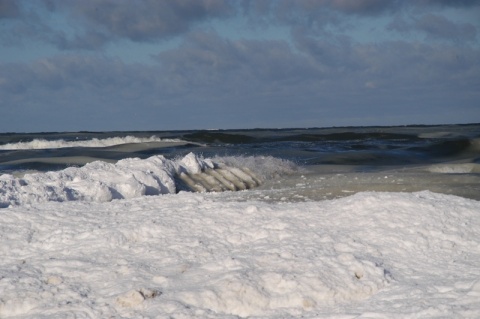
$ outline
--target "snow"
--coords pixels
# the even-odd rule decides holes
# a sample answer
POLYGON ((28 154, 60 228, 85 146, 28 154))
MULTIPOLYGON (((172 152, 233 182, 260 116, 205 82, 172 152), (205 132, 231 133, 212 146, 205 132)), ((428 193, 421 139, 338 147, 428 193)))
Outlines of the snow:
POLYGON ((216 163, 209 159, 203 159, 191 153, 180 159, 170 160, 160 155, 151 157, 147 159, 131 158, 123 159, 114 164, 101 161, 92 162, 80 167, 70 167, 64 170, 41 173, 25 174, 22 178, 7 174, 0 175, 0 208, 12 205, 22 205, 48 201, 84 201, 103 202, 119 199, 133 198, 142 196, 175 193, 180 190, 212 191, 229 189, 233 190, 253 188, 261 184, 261 179, 273 174, 280 174, 291 171, 293 163, 270 157, 240 157, 235 163, 229 158, 216 158, 216 163), (260 171, 258 176, 249 169, 249 165, 260 171))
MULTIPOLYGON (((266 202, 244 199, 251 190, 237 192, 172 194, 114 199, 107 202, 82 200, 61 202, 44 201, 29 202, 0 209, 0 318, 236 318, 240 317, 273 318, 298 317, 313 318, 479 318, 480 311, 480 202, 459 197, 428 192, 400 193, 363 192, 341 199, 294 203, 266 202)), ((204 163, 190 157, 185 161, 195 166, 204 163)), ((103 176, 113 182, 115 177, 103 176)))

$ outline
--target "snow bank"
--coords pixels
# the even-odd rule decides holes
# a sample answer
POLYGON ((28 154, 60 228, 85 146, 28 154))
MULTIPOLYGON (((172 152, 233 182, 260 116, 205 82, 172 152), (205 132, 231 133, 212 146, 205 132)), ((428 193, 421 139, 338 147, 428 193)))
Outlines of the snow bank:
POLYGON ((81 167, 71 167, 64 170, 44 173, 27 174, 20 178, 8 174, 0 175, 0 208, 15 205, 29 204, 47 201, 83 201, 104 202, 118 199, 133 198, 148 195, 171 194, 182 190, 203 192, 210 191, 239 190, 248 189, 258 186, 263 178, 267 178, 271 173, 279 174, 284 173, 292 169, 291 163, 270 157, 244 158, 237 158, 235 167, 218 158, 214 161, 198 157, 191 152, 182 159, 174 160, 169 160, 161 156, 154 156, 147 159, 132 158, 121 160, 114 164, 98 161, 93 162, 81 167), (258 176, 247 167, 242 167, 242 159, 249 163, 253 170, 260 172, 258 176))
POLYGON ((51 141, 43 139, 35 139, 29 142, 7 143, 9 144, 0 145, 0 150, 12 150, 35 149, 52 149, 56 148, 79 147, 106 147, 123 144, 138 143, 161 142, 185 142, 178 139, 163 139, 153 136, 147 138, 143 138, 131 136, 126 136, 124 137, 116 137, 101 139, 95 138, 88 140, 69 141, 61 140, 53 140, 51 141))
POLYGON ((480 309, 480 202, 427 192, 414 193, 359 193, 353 196, 331 201, 274 204, 251 201, 225 201, 226 193, 184 193, 101 203, 86 202, 44 203, 29 207, 20 206, 0 210, 0 256, 0 317, 45 318, 85 317, 96 318, 120 317, 125 318, 236 318, 240 317, 275 318, 295 317, 312 318, 479 318, 480 309))

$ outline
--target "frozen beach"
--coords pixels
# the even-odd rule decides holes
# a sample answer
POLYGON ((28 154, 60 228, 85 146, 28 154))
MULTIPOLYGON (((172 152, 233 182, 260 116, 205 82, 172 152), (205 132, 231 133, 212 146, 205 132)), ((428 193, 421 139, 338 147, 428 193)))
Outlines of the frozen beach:
POLYGON ((414 193, 361 193, 341 199, 298 203, 271 203, 243 200, 243 193, 259 191, 236 192, 237 200, 229 193, 185 193, 120 200, 103 203, 68 202, 64 203, 48 202, 39 205, 7 208, 1 211, 0 314, 2 318, 227 318, 245 317, 268 318, 291 317, 318 318, 478 318, 480 312, 480 202, 426 191, 414 193))
POLYGON ((284 140, 272 142, 266 131, 229 134, 222 132, 144 135, 135 137, 90 137, 86 140, 59 138, 4 136, 4 149, 0 151, 0 267, 0 318, 480 318, 480 216, 477 127, 421 128, 394 128, 410 135, 388 135, 368 132, 305 134, 300 137, 289 131, 273 132, 284 140))

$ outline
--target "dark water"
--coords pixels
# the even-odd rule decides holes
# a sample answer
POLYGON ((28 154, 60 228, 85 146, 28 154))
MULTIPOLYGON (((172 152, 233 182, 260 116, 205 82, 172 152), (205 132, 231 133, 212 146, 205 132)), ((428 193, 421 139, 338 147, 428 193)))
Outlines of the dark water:
POLYGON ((155 155, 163 155, 168 158, 175 158, 191 152, 207 157, 218 156, 237 156, 242 155, 271 156, 290 160, 300 165, 346 165, 355 166, 357 170, 373 170, 379 167, 422 165, 459 161, 471 163, 480 163, 480 124, 469 125, 366 127, 321 128, 301 129, 264 129, 242 130, 192 131, 106 132, 46 133, 24 134, 0 134, 0 172, 6 173, 15 171, 30 170, 42 171, 57 170, 73 165, 80 166, 95 159, 113 162, 121 159, 134 157, 145 158, 155 155), (90 143, 87 147, 74 145, 80 141, 106 140, 110 138, 120 138, 117 145, 102 146, 94 142, 90 143), (161 142, 157 141, 129 143, 120 139, 127 137, 148 138, 153 136, 170 142, 161 142), (40 140, 51 141, 47 148, 33 148, 32 142, 40 140), (23 149, 15 149, 24 144, 23 149))

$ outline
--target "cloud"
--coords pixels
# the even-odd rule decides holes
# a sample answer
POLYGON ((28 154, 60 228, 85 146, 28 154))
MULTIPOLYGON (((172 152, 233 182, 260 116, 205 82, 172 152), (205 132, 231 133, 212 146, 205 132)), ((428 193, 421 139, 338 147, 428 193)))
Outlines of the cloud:
POLYGON ((74 1, 47 0, 36 2, 0 0, 0 38, 3 44, 16 45, 47 43, 63 50, 60 54, 26 63, 0 64, 0 130, 51 130, 52 122, 61 130, 102 130, 264 127, 395 124, 407 123, 413 118, 419 123, 450 122, 464 122, 479 116, 480 52, 477 45, 477 30, 472 23, 452 20, 443 10, 444 6, 478 8, 473 1, 462 1, 292 0, 217 1, 211 0, 156 1, 96 0, 74 1), (114 42, 156 43, 173 37, 178 40, 176 47, 158 49, 149 65, 128 63, 110 57, 101 49, 114 42), (229 37, 226 31, 215 32, 210 20, 234 18, 245 19, 248 28, 284 26, 291 30, 273 39, 229 37), (395 35, 392 40, 358 41, 349 31, 354 30, 357 23, 380 23, 374 27, 381 28, 385 23, 384 16, 392 20, 385 32, 395 35), (379 119, 389 115, 389 121, 357 123, 360 118, 379 119))
POLYGON ((417 4, 426 5, 438 5, 450 7, 469 7, 478 6, 480 5, 478 1, 476 0, 419 0, 417 4))
POLYGON ((408 123, 412 118, 421 123, 434 123, 438 121, 467 121, 478 114, 480 67, 480 50, 471 48, 467 49, 445 44, 432 45, 395 41, 372 44, 355 43, 347 38, 317 38, 301 33, 295 34, 293 43, 269 40, 232 40, 224 38, 214 32, 189 32, 180 46, 160 53, 154 57, 158 64, 151 66, 125 63, 117 59, 71 54, 38 60, 29 64, 0 64, 0 125, 4 131, 11 127, 17 130, 51 130, 52 121, 59 130, 103 130, 262 127, 358 125, 358 118, 384 119, 362 125, 408 123))
POLYGON ((397 6, 397 1, 367 0, 251 0, 242 2, 242 7, 245 12, 257 14, 268 14, 272 13, 279 17, 283 17, 294 14, 310 15, 315 15, 325 11, 336 11, 348 14, 364 14, 369 15, 379 13, 397 6))
POLYGON ((426 14, 417 19, 414 24, 415 28, 424 32, 429 36, 435 38, 446 39, 454 41, 471 41, 475 40, 476 36, 476 28, 472 24, 466 23, 455 23, 451 21, 443 16, 431 14, 426 14))
POLYGON ((18 2, 14 0, 0 0, 0 19, 13 18, 15 18, 19 16, 20 12, 20 10, 18 6, 18 2))
POLYGON ((126 64, 117 59, 104 58, 74 54, 69 54, 39 60, 26 64, 0 64, 0 86, 0 94, 2 98, 0 105, 0 125, 4 131, 10 129, 26 131, 51 131, 54 127, 60 130, 100 130, 104 127, 123 129, 137 116, 144 118, 136 122, 139 126, 145 119, 142 115, 152 118, 148 110, 152 106, 158 105, 160 100, 165 97, 160 93, 163 80, 157 70, 146 66, 126 64))
POLYGON ((330 3, 332 7, 343 12, 349 13, 364 14, 373 14, 378 13, 396 6, 396 1, 371 0, 331 0, 330 3))
POLYGON ((231 14, 232 8, 229 2, 221 0, 194 0, 166 1, 146 0, 140 1, 108 0, 61 1, 49 0, 51 10, 65 12, 71 19, 84 26, 86 34, 77 35, 72 44, 66 44, 65 49, 70 47, 77 48, 85 44, 85 48, 93 48, 97 45, 102 46, 107 39, 126 39, 136 42, 144 42, 155 41, 175 36, 188 31, 192 26, 205 20, 227 16, 231 14))
POLYGON ((183 84, 185 90, 195 87, 206 89, 229 85, 228 93, 234 92, 243 86, 254 86, 261 91, 260 83, 265 83, 264 87, 272 87, 275 83, 282 82, 294 83, 310 77, 316 73, 316 68, 305 57, 295 54, 287 43, 283 41, 265 40, 238 40, 234 41, 222 38, 215 32, 195 32, 190 34, 179 48, 174 49, 160 53, 156 58, 172 78, 183 84))
MULTIPOLYGON (((222 0, 184 0, 178 1, 160 0, 140 0, 136 1, 118 0, 87 0, 79 1, 45 0, 32 3, 24 0, 0 0, 0 18, 10 18, 11 22, 7 26, 3 25, 2 39, 10 44, 18 43, 19 39, 31 39, 52 44, 61 50, 73 50, 77 49, 96 50, 102 49, 108 43, 124 39, 135 42, 150 43, 172 38, 189 32, 195 27, 213 19, 225 19, 241 15, 249 19, 250 24, 274 23, 295 29, 301 27, 305 30, 324 31, 326 26, 334 26, 342 28, 351 23, 342 16, 351 15, 367 17, 406 11, 410 8, 420 7, 425 8, 442 6, 455 7, 472 7, 478 5, 478 1, 421 0, 417 1, 349 0, 260 0, 239 2, 222 0), (60 14, 65 21, 59 24, 57 18, 60 14)), ((426 15, 419 23, 418 27, 435 36, 447 36, 446 27, 439 26, 447 21, 434 21, 434 17, 426 15)), ((471 25, 456 26, 454 33, 459 35, 465 30, 470 38, 473 30, 471 25)))
POLYGON ((388 24, 387 29, 405 34, 406 33, 419 32, 425 34, 428 40, 444 40, 451 41, 454 43, 463 43, 473 41, 475 41, 477 36, 477 28, 470 23, 454 22, 441 15, 429 13, 409 20, 398 17, 388 24))
POLYGON ((253 12, 259 14, 267 14, 272 13, 280 17, 298 14, 305 16, 320 16, 325 17, 325 12, 334 13, 339 13, 349 15, 368 16, 384 14, 390 14, 394 12, 407 11, 411 8, 429 8, 441 6, 446 7, 472 7, 479 6, 479 2, 475 0, 421 0, 415 1, 393 0, 386 1, 384 0, 256 0, 251 0, 243 3, 243 7, 248 12, 253 12))
POLYGON ((191 27, 208 20, 213 19, 227 17, 235 13, 230 1, 216 0, 191 0, 169 1, 143 0, 134 1, 122 0, 84 0, 80 1, 48 0, 33 2, 24 1, 0 0, 0 18, 11 18, 9 23, 0 27, 3 31, 1 37, 5 43, 21 45, 20 39, 32 39, 51 44, 62 50, 73 50, 77 49, 94 50, 102 49, 107 43, 124 39, 136 42, 154 42, 173 37, 189 31, 191 27), (59 20, 60 16, 64 21, 59 20))
MULTIPOLYGON (((121 0, 84 0, 80 1, 48 0, 33 2, 22 0, 0 0, 0 18, 8 18, 9 22, 0 26, 2 30, 0 38, 9 45, 20 45, 32 39, 41 43, 48 43, 62 50, 102 50, 108 43, 125 40, 141 43, 152 43, 181 36, 202 26, 204 30, 210 21, 239 17, 246 18, 250 26, 269 25, 284 26, 320 35, 328 31, 343 31, 356 28, 349 16, 369 18, 373 16, 392 15, 399 16, 403 13, 413 14, 411 8, 420 8, 424 11, 434 7, 474 7, 478 5, 478 1, 421 0, 417 1, 350 0, 246 0, 241 2, 222 0, 185 0, 173 1, 139 0, 135 1, 121 0)), ((472 24, 456 24, 445 19, 440 21, 440 15, 427 15, 417 20, 415 28, 419 29, 433 37, 451 38, 456 37, 473 38, 476 31, 472 24), (454 31, 447 31, 449 22, 454 27, 454 31)), ((396 25, 391 25, 390 30, 394 29, 396 25)))
POLYGON ((385 29, 388 32, 394 30, 398 32, 408 33, 421 32, 429 36, 428 40, 440 39, 458 42, 475 40, 477 31, 473 24, 465 22, 453 22, 441 14, 443 8, 471 8, 475 10, 480 10, 480 1, 452 1, 430 0, 408 1, 394 0, 390 1, 378 0, 285 0, 271 1, 265 0, 263 1, 248 1, 242 2, 243 14, 250 18, 250 24, 272 24, 287 26, 296 32, 296 30, 321 37, 332 33, 343 34, 353 31, 364 25, 370 25, 374 28, 382 29, 382 23, 379 19, 387 18, 392 20, 385 29))

